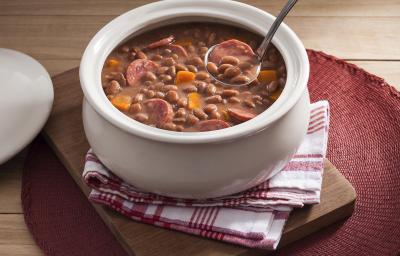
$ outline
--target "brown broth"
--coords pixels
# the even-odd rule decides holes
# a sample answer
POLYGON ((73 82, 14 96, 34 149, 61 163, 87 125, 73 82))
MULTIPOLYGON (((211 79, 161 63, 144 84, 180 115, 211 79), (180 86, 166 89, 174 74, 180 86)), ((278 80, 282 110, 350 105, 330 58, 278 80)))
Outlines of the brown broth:
POLYGON ((189 23, 172 25, 155 29, 136 36, 114 49, 108 57, 102 71, 102 83, 105 93, 115 107, 130 117, 148 125, 164 129, 176 131, 203 131, 220 129, 235 125, 248 120, 263 112, 278 98, 284 87, 286 79, 286 68, 282 57, 277 49, 272 45, 268 51, 268 55, 262 66, 262 72, 258 79, 247 86, 227 88, 212 79, 206 71, 204 63, 204 55, 210 46, 231 39, 235 39, 245 42, 254 49, 260 42, 262 38, 258 35, 246 30, 232 26, 212 23, 189 23), (149 49, 147 45, 173 35, 173 40, 164 40, 178 46, 169 44, 149 49), (195 76, 196 79, 177 83, 188 76, 183 75, 195 76), (177 81, 177 70, 185 71, 180 73, 177 81))

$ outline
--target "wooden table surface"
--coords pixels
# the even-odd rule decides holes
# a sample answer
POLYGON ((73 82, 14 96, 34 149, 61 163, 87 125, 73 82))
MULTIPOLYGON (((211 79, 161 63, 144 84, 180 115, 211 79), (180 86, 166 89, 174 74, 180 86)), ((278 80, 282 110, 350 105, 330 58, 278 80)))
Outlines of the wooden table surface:
MULTIPOLYGON (((328 1, 312 0, 300 0, 285 22, 296 32, 307 48, 318 49, 347 60, 362 67, 368 71, 386 79, 389 83, 400 90, 400 0, 332 0, 328 1)), ((89 40, 100 28, 117 15, 151 1, 141 0, 130 1, 94 0, 0 0, 0 47, 15 49, 26 53, 39 60, 47 69, 52 76, 79 65, 80 58, 89 40)), ((22 166, 26 155, 25 150, 0 167, 0 255, 42 255, 26 228, 23 218, 20 197, 22 166)), ((246 2, 276 15, 285 0, 250 0, 246 2)))

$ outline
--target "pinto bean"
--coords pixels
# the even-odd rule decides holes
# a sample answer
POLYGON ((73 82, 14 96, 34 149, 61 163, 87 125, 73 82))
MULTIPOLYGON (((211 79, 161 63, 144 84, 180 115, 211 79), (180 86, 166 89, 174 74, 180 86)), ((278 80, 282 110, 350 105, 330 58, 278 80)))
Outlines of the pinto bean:
POLYGON ((176 75, 176 67, 174 66, 172 66, 168 69, 167 74, 168 74, 173 77, 177 76, 176 75))
POLYGON ((238 96, 239 95, 239 91, 238 91, 234 89, 224 89, 221 94, 221 96, 226 97, 238 96))
POLYGON ((112 80, 105 89, 105 91, 107 95, 112 94, 116 94, 120 92, 121 91, 121 87, 119 83, 115 80, 112 80))
POLYGON ((193 92, 197 92, 198 89, 197 88, 195 85, 189 85, 184 87, 183 86, 182 90, 187 93, 193 92))
POLYGON ((169 82, 173 80, 172 76, 168 75, 164 75, 161 80, 164 82, 169 82))
POLYGON ((120 85, 120 86, 124 87, 126 86, 126 82, 127 82, 124 75, 120 72, 112 72, 109 74, 105 75, 105 78, 108 80, 116 80, 120 85))
POLYGON ((176 111, 175 116, 178 117, 184 117, 186 116, 186 112, 185 108, 180 108, 176 111))
POLYGON ((153 90, 148 90, 145 94, 147 98, 153 98, 155 95, 155 91, 153 90))
POLYGON ((209 115, 211 119, 220 119, 221 118, 221 114, 217 111, 214 111, 209 114, 209 115))
POLYGON ((203 71, 196 73, 196 79, 201 80, 205 80, 210 77, 208 73, 203 71))
POLYGON ((234 66, 238 65, 240 61, 239 60, 239 59, 233 56, 225 56, 221 58, 220 63, 223 64, 230 64, 234 66))
POLYGON ((207 95, 213 95, 215 94, 217 89, 215 85, 210 83, 211 84, 208 84, 205 90, 205 91, 207 95))
POLYGON ((225 80, 225 78, 224 74, 218 74, 217 77, 218 80, 221 81, 225 80))
POLYGON ((177 91, 178 89, 179 88, 175 85, 167 84, 169 85, 164 85, 161 89, 161 91, 166 92, 171 91, 169 90, 177 91))
POLYGON ((221 103, 222 101, 222 97, 219 95, 215 95, 213 96, 212 96, 205 98, 205 102, 208 103, 221 103))
POLYGON ((250 80, 250 78, 244 75, 239 75, 237 76, 232 78, 230 82, 234 84, 244 84, 249 82, 250 80))
POLYGON ((134 116, 134 119, 142 123, 146 122, 146 120, 147 122, 149 118, 147 114, 141 113, 137 114, 134 116))
POLYGON ((185 98, 179 98, 177 101, 177 105, 180 107, 186 107, 187 105, 187 99, 185 98))
POLYGON ((158 91, 155 93, 155 97, 157 98, 161 98, 162 100, 165 96, 166 95, 162 92, 158 91))
POLYGON ((179 57, 179 55, 175 53, 174 53, 170 56, 176 61, 178 61, 179 57))
POLYGON ((129 111, 131 113, 137 113, 141 111, 142 109, 142 107, 140 103, 135 103, 131 105, 129 111))
POLYGON ((208 62, 206 67, 207 67, 208 72, 209 72, 214 75, 218 74, 218 68, 216 64, 212 62, 208 62))
POLYGON ((226 78, 230 78, 235 77, 239 75, 240 75, 241 71, 240 68, 235 66, 236 67, 230 67, 225 70, 224 75, 226 78))
POLYGON ((162 66, 163 67, 159 67, 156 71, 156 72, 158 75, 163 74, 165 74, 168 70, 170 68, 166 67, 162 66))
POLYGON ((199 72, 198 71, 197 67, 196 67, 193 65, 188 65, 186 66, 189 71, 195 73, 199 72))
POLYGON ((145 81, 155 81, 157 79, 156 75, 152 72, 151 71, 147 71, 143 77, 145 81))
POLYGON ((167 130, 174 131, 176 130, 176 125, 173 123, 164 123, 166 124, 162 125, 162 128, 167 130))
POLYGON ((207 83, 203 81, 195 81, 195 86, 197 87, 197 91, 203 93, 207 86, 207 83))
POLYGON ((243 70, 245 70, 251 68, 253 65, 251 63, 247 62, 240 62, 238 65, 239 68, 243 70))
POLYGON ((187 122, 189 125, 193 125, 197 123, 199 120, 199 118, 192 114, 189 114, 187 117, 187 122))
POLYGON ((158 91, 162 90, 163 86, 164 88, 164 83, 162 82, 158 82, 154 84, 156 90, 160 90, 158 91))
POLYGON ((200 57, 196 56, 198 57, 194 57, 187 60, 187 64, 193 65, 197 67, 199 67, 203 65, 204 65, 203 61, 200 57))
POLYGON ((138 91, 141 93, 145 93, 150 89, 152 90, 156 88, 154 87, 156 86, 152 85, 148 87, 152 87, 153 88, 142 88, 138 91))
POLYGON ((208 116, 202 109, 196 108, 194 109, 193 110, 193 114, 200 119, 203 120, 208 118, 208 116))
POLYGON ((240 98, 236 97, 230 97, 228 100, 229 103, 240 103, 241 99, 240 101, 240 98))
POLYGON ((188 69, 185 65, 181 64, 177 64, 175 65, 176 71, 188 71, 188 69))
POLYGON ((144 98, 144 95, 140 93, 138 94, 136 94, 133 100, 133 102, 138 103, 138 102, 142 102, 144 98))
POLYGON ((167 92, 165 96, 166 96, 166 98, 170 103, 174 103, 178 101, 179 97, 178 93, 176 91, 172 90, 171 90, 167 92))
POLYGON ((207 104, 203 109, 206 113, 210 113, 218 110, 218 107, 214 104, 207 104))
POLYGON ((186 122, 186 118, 184 117, 176 117, 178 118, 174 118, 173 121, 175 123, 180 123, 181 124, 186 122))
POLYGON ((171 57, 169 57, 162 60, 162 65, 164 66, 168 66, 168 67, 172 66, 176 64, 175 60, 171 57))
POLYGON ((250 108, 255 108, 256 105, 255 104, 251 99, 245 99, 243 102, 245 105, 246 106, 250 108))
POLYGON ((218 67, 218 72, 221 74, 223 74, 227 68, 234 67, 230 64, 223 64, 218 67))

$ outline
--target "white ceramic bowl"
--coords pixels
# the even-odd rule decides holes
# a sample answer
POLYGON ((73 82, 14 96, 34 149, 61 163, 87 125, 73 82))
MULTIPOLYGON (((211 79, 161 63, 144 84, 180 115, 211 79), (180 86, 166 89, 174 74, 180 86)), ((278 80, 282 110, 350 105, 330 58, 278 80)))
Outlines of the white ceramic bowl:
POLYGON ((227 129, 207 132, 180 133, 154 128, 140 123, 128 117, 112 106, 104 94, 101 84, 101 71, 106 58, 115 47, 131 36, 153 28, 179 22, 192 21, 210 21, 236 25, 264 35, 274 19, 272 15, 251 6, 237 2, 224 0, 182 1, 173 0, 152 3, 130 11, 114 19, 99 31, 90 42, 82 58, 80 69, 80 80, 85 97, 83 107, 83 118, 86 136, 92 148, 102 162, 116 174, 130 183, 144 190, 170 196, 189 198, 204 198, 221 196, 238 192, 256 185, 270 177, 278 171, 290 160, 306 134, 309 117, 309 98, 307 88, 309 64, 305 48, 292 30, 283 23, 272 41, 284 58, 287 69, 287 83, 282 95, 271 107, 254 119, 227 129))

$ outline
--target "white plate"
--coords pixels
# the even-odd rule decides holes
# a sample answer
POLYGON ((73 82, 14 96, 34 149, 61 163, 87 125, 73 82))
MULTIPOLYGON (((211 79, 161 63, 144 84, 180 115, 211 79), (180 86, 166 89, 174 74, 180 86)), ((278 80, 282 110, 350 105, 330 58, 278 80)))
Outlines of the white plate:
POLYGON ((41 64, 29 56, 16 51, 0 48, 0 164, 4 163, 30 143, 43 127, 51 111, 54 95, 52 82, 48 73, 41 64))

